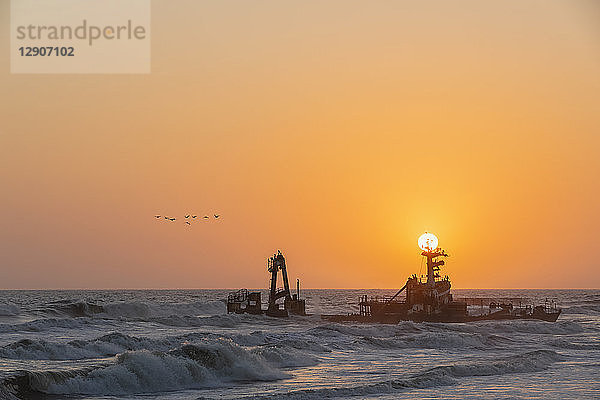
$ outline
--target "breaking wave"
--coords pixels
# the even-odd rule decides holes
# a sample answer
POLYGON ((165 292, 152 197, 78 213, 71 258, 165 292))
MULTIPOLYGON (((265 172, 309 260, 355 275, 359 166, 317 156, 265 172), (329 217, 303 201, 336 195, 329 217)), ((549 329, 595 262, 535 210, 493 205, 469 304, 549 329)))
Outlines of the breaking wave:
POLYGON ((91 369, 87 368, 63 371, 48 371, 42 372, 24 371, 4 381, 5 387, 12 387, 15 395, 33 392, 61 395, 118 395, 216 387, 232 382, 271 381, 285 378, 290 376, 280 368, 312 365, 316 362, 315 358, 297 351, 275 346, 246 349, 228 340, 218 340, 211 343, 193 344, 185 344, 171 351, 153 351, 145 350, 129 351, 118 355, 112 364, 91 369))
POLYGON ((0 357, 10 359, 35 360, 73 360, 111 357, 124 352, 144 350, 165 352, 184 344, 200 344, 204 345, 225 340, 238 347, 243 346, 249 347, 252 354, 258 355, 278 367, 293 367, 313 365, 317 362, 316 358, 302 351, 306 351, 315 353, 329 350, 307 341, 297 340, 288 341, 284 338, 270 342, 265 337, 249 346, 244 337, 225 338, 219 335, 204 333, 192 333, 184 335, 165 337, 158 339, 143 337, 137 337, 114 332, 91 340, 75 340, 63 343, 51 342, 41 339, 23 339, 0 347, 0 357))
POLYGON ((51 316, 74 317, 124 318, 127 319, 142 319, 154 317, 166 317, 174 315, 187 315, 191 316, 204 315, 224 314, 226 310, 225 305, 223 301, 184 303, 151 303, 135 301, 131 302, 121 302, 104 304, 100 304, 83 301, 56 301, 48 303, 42 308, 35 310, 39 313, 51 316))
POLYGON ((24 339, 11 343, 0 348, 0 357, 12 359, 51 360, 72 360, 113 356, 119 353, 129 350, 133 350, 164 347, 164 344, 159 341, 146 338, 138 338, 118 333, 111 333, 92 340, 76 340, 63 343, 57 343, 51 342, 41 339, 24 339))
POLYGON ((424 323, 402 322, 396 325, 349 325, 333 323, 321 325, 310 329, 306 332, 320 338, 336 339, 340 343, 344 343, 345 338, 354 337, 363 342, 372 344, 379 347, 413 347, 434 348, 455 347, 459 348, 468 347, 488 347, 498 345, 508 344, 513 341, 506 336, 515 333, 565 335, 582 333, 584 329, 579 323, 571 321, 549 322, 530 320, 522 321, 496 321, 465 324, 466 323, 424 323))
POLYGON ((68 319, 62 318, 49 318, 45 319, 40 319, 28 322, 17 324, 0 324, 0 333, 27 332, 40 332, 56 328, 69 329, 80 329, 93 324, 93 321, 83 318, 68 319))
POLYGON ((224 301, 213 301, 207 303, 203 302, 199 302, 175 304, 160 304, 136 302, 132 302, 114 303, 103 306, 105 316, 115 318, 123 317, 128 318, 138 318, 165 317, 177 315, 190 316, 226 314, 226 307, 224 301))

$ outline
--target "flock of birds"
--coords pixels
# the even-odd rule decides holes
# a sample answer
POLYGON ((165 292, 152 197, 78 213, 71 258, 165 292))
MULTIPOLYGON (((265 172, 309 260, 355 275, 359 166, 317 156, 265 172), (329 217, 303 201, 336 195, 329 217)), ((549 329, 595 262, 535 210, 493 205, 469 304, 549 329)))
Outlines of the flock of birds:
MULTIPOLYGON (((221 215, 217 214, 213 214, 212 218, 208 215, 201 216, 189 214, 183 218, 184 223, 191 226, 191 222, 198 221, 205 221, 211 219, 219 219, 221 215)), ((165 220, 171 222, 177 221, 176 217, 165 216, 159 215, 155 215, 156 220, 165 220)))

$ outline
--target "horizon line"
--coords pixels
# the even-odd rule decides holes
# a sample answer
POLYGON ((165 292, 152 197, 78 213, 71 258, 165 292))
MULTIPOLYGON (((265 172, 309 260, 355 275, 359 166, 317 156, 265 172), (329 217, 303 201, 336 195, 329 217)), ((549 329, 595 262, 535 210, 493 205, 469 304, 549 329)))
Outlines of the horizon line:
MULTIPOLYGON (((207 288, 163 287, 129 288, 125 287, 121 288, 115 288, 0 288, 0 291, 38 291, 42 290, 53 291, 133 291, 156 290, 162 290, 166 291, 171 290, 238 290, 241 288, 207 288)), ((472 287, 468 288, 453 288, 453 290, 600 290, 600 288, 578 287, 561 288, 559 287, 547 287, 543 288, 537 287, 480 287, 476 288, 472 287)), ((397 287, 374 288, 362 287, 322 287, 318 288, 304 288, 300 291, 313 290, 398 290, 397 287)), ((245 288, 249 290, 269 290, 269 288, 245 288)))

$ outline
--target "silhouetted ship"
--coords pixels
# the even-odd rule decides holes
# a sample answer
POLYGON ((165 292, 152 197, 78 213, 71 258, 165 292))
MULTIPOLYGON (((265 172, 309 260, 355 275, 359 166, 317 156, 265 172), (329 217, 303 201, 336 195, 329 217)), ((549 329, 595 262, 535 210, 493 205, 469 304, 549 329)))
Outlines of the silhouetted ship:
MULTIPOLYGON (((411 276, 403 287, 390 297, 377 297, 361 296, 358 304, 359 312, 337 315, 321 315, 322 319, 336 322, 397 323, 401 321, 430 322, 467 322, 487 320, 505 320, 534 319, 552 322, 557 320, 562 311, 552 302, 547 301, 542 305, 533 306, 524 299, 506 298, 501 299, 480 297, 453 299, 449 276, 441 277, 439 271, 445 262, 442 258, 448 257, 447 253, 437 246, 438 240, 434 235, 427 233, 419 237, 419 245, 427 264, 427 275, 423 277, 411 276), (405 298, 399 297, 405 292, 405 298)), ((267 261, 267 269, 271 276, 267 309, 262 309, 261 291, 250 292, 246 289, 241 289, 228 295, 227 304, 227 313, 265 314, 274 317, 286 317, 292 314, 306 316, 305 300, 300 299, 300 288, 298 279, 296 295, 291 293, 288 280, 286 260, 279 250, 267 261), (278 272, 282 274, 283 288, 277 289, 278 272)))
POLYGON ((488 320, 503 320, 534 319, 552 322, 556 321, 562 311, 553 303, 546 301, 544 305, 523 305, 521 299, 493 299, 475 298, 454 300, 451 291, 451 284, 448 276, 441 278, 439 273, 440 269, 445 263, 442 258, 449 256, 444 250, 437 247, 437 238, 430 234, 425 234, 418 240, 422 251, 421 255, 427 258, 427 275, 425 280, 414 275, 410 276, 405 285, 394 295, 388 298, 362 296, 359 301, 359 313, 342 315, 321 315, 322 319, 337 322, 396 323, 401 321, 430 322, 466 322, 488 320), (405 291, 405 299, 398 297, 405 291), (422 243, 422 237, 429 236, 422 243))
POLYGON ((241 314, 245 313, 254 314, 264 314, 275 317, 286 317, 290 314, 301 315, 307 315, 305 311, 305 300, 300 299, 300 283, 298 278, 297 283, 297 290, 296 294, 292 294, 290 290, 287 271, 286 261, 280 250, 267 260, 267 269, 271 275, 268 305, 267 309, 262 309, 261 296, 261 292, 250 292, 246 289, 241 289, 228 295, 227 304, 227 312, 241 314), (277 282, 278 272, 281 272, 284 287, 277 290, 277 282), (278 303, 279 299, 283 299, 283 304, 278 303))

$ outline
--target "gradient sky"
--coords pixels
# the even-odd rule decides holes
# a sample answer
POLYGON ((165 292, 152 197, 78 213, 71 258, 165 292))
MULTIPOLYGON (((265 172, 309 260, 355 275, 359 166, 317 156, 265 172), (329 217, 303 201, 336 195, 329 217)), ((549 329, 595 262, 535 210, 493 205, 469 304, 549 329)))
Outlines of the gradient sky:
POLYGON ((426 230, 435 233, 451 255, 444 270, 457 288, 600 288, 600 273, 597 254, 600 222, 600 4, 595 0, 397 1, 154 1, 152 7, 152 73, 148 75, 11 75, 9 71, 9 1, 0 0, 1 54, 0 71, 0 288, 158 288, 267 287, 266 257, 279 248, 286 254, 292 280, 299 276, 304 287, 401 287, 409 275, 420 271, 417 237, 426 230), (222 214, 222 220, 194 227, 156 222, 154 214, 181 216, 188 212, 222 214))

